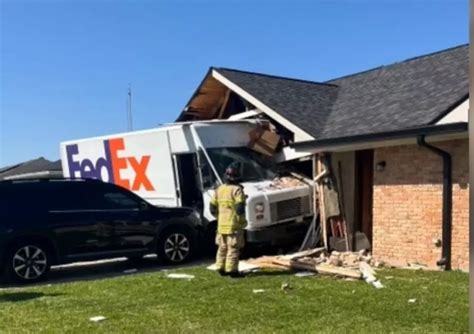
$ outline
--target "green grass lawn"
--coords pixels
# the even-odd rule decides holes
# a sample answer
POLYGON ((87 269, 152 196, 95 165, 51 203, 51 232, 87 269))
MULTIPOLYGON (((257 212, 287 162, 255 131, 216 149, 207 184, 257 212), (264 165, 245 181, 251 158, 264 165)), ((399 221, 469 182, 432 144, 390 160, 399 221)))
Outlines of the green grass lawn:
POLYGON ((164 272, 141 274, 109 279, 18 289, 0 290, 0 333, 43 332, 66 333, 113 332, 156 333, 197 332, 201 333, 218 332, 261 333, 286 332, 302 333, 313 332, 359 332, 363 333, 398 332, 466 332, 468 328, 468 275, 460 272, 433 272, 390 270, 379 271, 379 276, 387 288, 378 290, 362 281, 345 281, 323 276, 299 278, 287 273, 265 272, 237 280, 222 277, 201 267, 171 271, 194 274, 195 278, 191 281, 166 278, 164 272), (107 317, 105 321, 98 323, 90 322, 88 318, 99 315, 107 317), (286 293, 281 290, 282 283, 288 283, 292 289, 286 293), (252 289, 266 289, 263 293, 254 294, 252 289), (407 301, 412 298, 416 298, 415 304, 407 301))

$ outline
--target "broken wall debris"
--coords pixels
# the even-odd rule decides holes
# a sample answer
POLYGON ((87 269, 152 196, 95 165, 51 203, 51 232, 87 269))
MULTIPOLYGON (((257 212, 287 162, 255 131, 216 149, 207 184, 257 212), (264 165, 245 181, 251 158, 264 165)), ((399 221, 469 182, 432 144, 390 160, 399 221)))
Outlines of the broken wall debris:
POLYGON ((383 287, 382 283, 376 278, 374 267, 380 267, 382 263, 375 260, 370 253, 365 250, 357 252, 342 252, 334 251, 330 253, 326 251, 324 247, 321 247, 287 255, 277 256, 265 256, 244 261, 260 268, 266 268, 284 270, 291 270, 309 272, 314 272, 318 274, 353 279, 364 279, 368 283, 377 288, 383 287))

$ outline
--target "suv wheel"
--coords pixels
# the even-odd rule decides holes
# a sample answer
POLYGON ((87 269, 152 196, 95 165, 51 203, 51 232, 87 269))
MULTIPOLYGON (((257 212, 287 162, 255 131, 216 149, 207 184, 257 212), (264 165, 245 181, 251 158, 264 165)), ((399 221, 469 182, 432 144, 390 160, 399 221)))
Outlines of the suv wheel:
POLYGON ((158 246, 158 252, 159 258, 163 260, 168 263, 177 264, 185 262, 191 258, 193 254, 194 250, 194 241, 191 233, 187 229, 181 228, 183 229, 171 229, 164 232, 159 241, 158 246))
POLYGON ((7 265, 8 277, 13 280, 25 283, 31 283, 39 281, 44 278, 45 278, 48 273, 50 268, 51 258, 47 249, 47 248, 40 244, 34 243, 22 243, 12 248, 9 253, 7 265))

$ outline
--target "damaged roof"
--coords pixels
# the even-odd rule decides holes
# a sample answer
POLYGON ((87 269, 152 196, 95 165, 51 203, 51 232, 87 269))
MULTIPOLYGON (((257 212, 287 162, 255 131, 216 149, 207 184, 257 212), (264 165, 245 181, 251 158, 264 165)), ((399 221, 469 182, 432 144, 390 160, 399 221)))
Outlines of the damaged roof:
POLYGON ((469 67, 468 44, 426 55, 321 83, 287 78, 223 68, 213 68, 217 72, 255 98, 316 139, 327 139, 360 134, 398 130, 434 124, 441 118, 467 98, 469 89, 469 67))

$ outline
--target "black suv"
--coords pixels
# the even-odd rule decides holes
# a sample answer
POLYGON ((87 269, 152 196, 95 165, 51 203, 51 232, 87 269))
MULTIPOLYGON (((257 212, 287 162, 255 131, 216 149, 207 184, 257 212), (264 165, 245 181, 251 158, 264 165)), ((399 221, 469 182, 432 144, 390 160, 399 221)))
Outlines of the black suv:
POLYGON ((34 282, 46 277, 51 265, 116 257, 141 258, 144 254, 157 253, 159 258, 171 263, 180 263, 189 259, 196 249, 198 238, 204 229, 198 213, 192 209, 155 207, 133 193, 116 185, 95 180, 39 179, 33 180, 0 181, 0 269, 4 269, 10 279, 25 282, 34 282))

